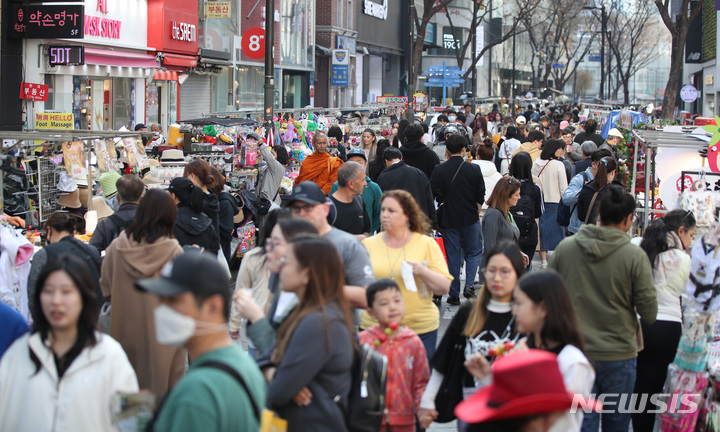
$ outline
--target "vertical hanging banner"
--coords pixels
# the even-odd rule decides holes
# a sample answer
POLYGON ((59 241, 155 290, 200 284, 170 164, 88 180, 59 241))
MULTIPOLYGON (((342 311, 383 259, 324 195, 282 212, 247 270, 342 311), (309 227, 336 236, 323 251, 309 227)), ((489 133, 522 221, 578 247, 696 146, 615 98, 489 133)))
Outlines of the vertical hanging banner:
POLYGON ((332 51, 332 68, 331 72, 332 76, 332 86, 338 86, 347 87, 349 84, 349 50, 336 49, 332 51))

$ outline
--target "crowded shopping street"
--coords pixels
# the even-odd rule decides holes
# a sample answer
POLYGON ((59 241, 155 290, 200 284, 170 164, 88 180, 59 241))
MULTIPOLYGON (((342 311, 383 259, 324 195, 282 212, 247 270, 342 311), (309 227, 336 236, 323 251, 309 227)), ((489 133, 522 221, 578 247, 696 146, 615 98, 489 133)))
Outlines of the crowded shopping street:
POLYGON ((37 2, 0 0, 0 432, 720 432, 720 109, 716 105, 718 1, 614 0, 395 1, 365 0, 77 0, 37 2))

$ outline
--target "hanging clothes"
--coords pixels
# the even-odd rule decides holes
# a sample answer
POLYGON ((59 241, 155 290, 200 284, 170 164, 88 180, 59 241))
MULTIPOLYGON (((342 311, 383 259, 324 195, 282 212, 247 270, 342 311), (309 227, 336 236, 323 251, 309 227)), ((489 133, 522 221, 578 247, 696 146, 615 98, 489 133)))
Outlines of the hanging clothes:
POLYGON ((700 310, 711 312, 720 309, 720 274, 720 245, 712 245, 707 243, 705 237, 703 237, 694 243, 691 253, 691 265, 690 274, 687 286, 686 294, 695 301, 696 307, 700 310))
POLYGON ((33 245, 17 230, 5 224, 0 224, 0 301, 17 310, 28 322, 32 321, 28 305, 27 282, 31 265, 30 260, 34 251, 33 245))

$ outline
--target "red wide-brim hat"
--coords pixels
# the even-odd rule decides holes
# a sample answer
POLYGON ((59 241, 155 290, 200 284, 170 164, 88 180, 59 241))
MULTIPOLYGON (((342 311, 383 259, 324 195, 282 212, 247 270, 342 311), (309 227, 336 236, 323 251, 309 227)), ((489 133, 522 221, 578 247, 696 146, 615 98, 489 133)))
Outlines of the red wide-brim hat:
MULTIPOLYGON (((456 417, 469 424, 537 415, 567 410, 572 407, 574 394, 566 390, 557 362, 557 356, 549 352, 532 349, 528 351, 515 353, 498 358, 492 367, 493 383, 480 390, 455 408, 456 417)), ((602 405, 597 401, 583 397, 582 407, 598 411, 602 409, 602 405)))

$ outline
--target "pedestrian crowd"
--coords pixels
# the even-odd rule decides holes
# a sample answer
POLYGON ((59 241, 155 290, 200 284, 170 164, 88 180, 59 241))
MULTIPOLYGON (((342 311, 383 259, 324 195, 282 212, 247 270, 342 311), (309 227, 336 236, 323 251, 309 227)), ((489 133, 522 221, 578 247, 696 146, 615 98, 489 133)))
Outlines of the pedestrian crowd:
POLYGON ((258 431, 270 417, 284 419, 288 432, 374 430, 348 422, 361 347, 368 346, 387 359, 382 420, 376 431, 408 432, 425 430, 433 422, 457 421, 458 431, 628 431, 651 431, 653 413, 603 412, 590 396, 605 394, 604 403, 617 406, 623 394, 660 393, 682 331, 679 297, 689 278, 689 256, 696 224, 692 212, 672 211, 652 223, 641 240, 630 241, 637 203, 618 183, 620 132, 612 129, 607 141, 598 134, 595 120, 580 121, 572 109, 536 110, 531 106, 515 118, 505 117, 496 109, 485 115, 447 109, 428 127, 401 119, 393 140, 378 140, 371 128, 364 131, 360 145, 333 157, 327 151, 328 135, 318 132, 313 137, 314 152, 304 160, 291 194, 282 200, 277 196, 288 152, 281 146, 259 148, 268 166, 259 180, 258 194, 286 208, 272 210, 262 219, 258 246, 245 254, 234 282, 226 266, 233 254, 230 236, 239 207, 223 190, 224 179, 201 160, 191 161, 166 190, 149 189, 132 174, 115 179, 118 209, 113 218, 102 219, 88 245, 73 236, 83 221, 69 213, 55 213, 46 222, 48 245, 35 254, 27 286, 32 327, 0 302, 0 425, 0 430, 116 430, 119 421, 110 412, 118 395, 150 391, 159 401, 147 431, 258 431), (455 313, 443 335, 439 331, 443 298, 455 313), (570 412, 574 395, 581 395, 591 408, 570 412), (645 335, 644 350, 638 354, 637 328, 645 335), (531 264, 539 250, 539 266, 531 264))

